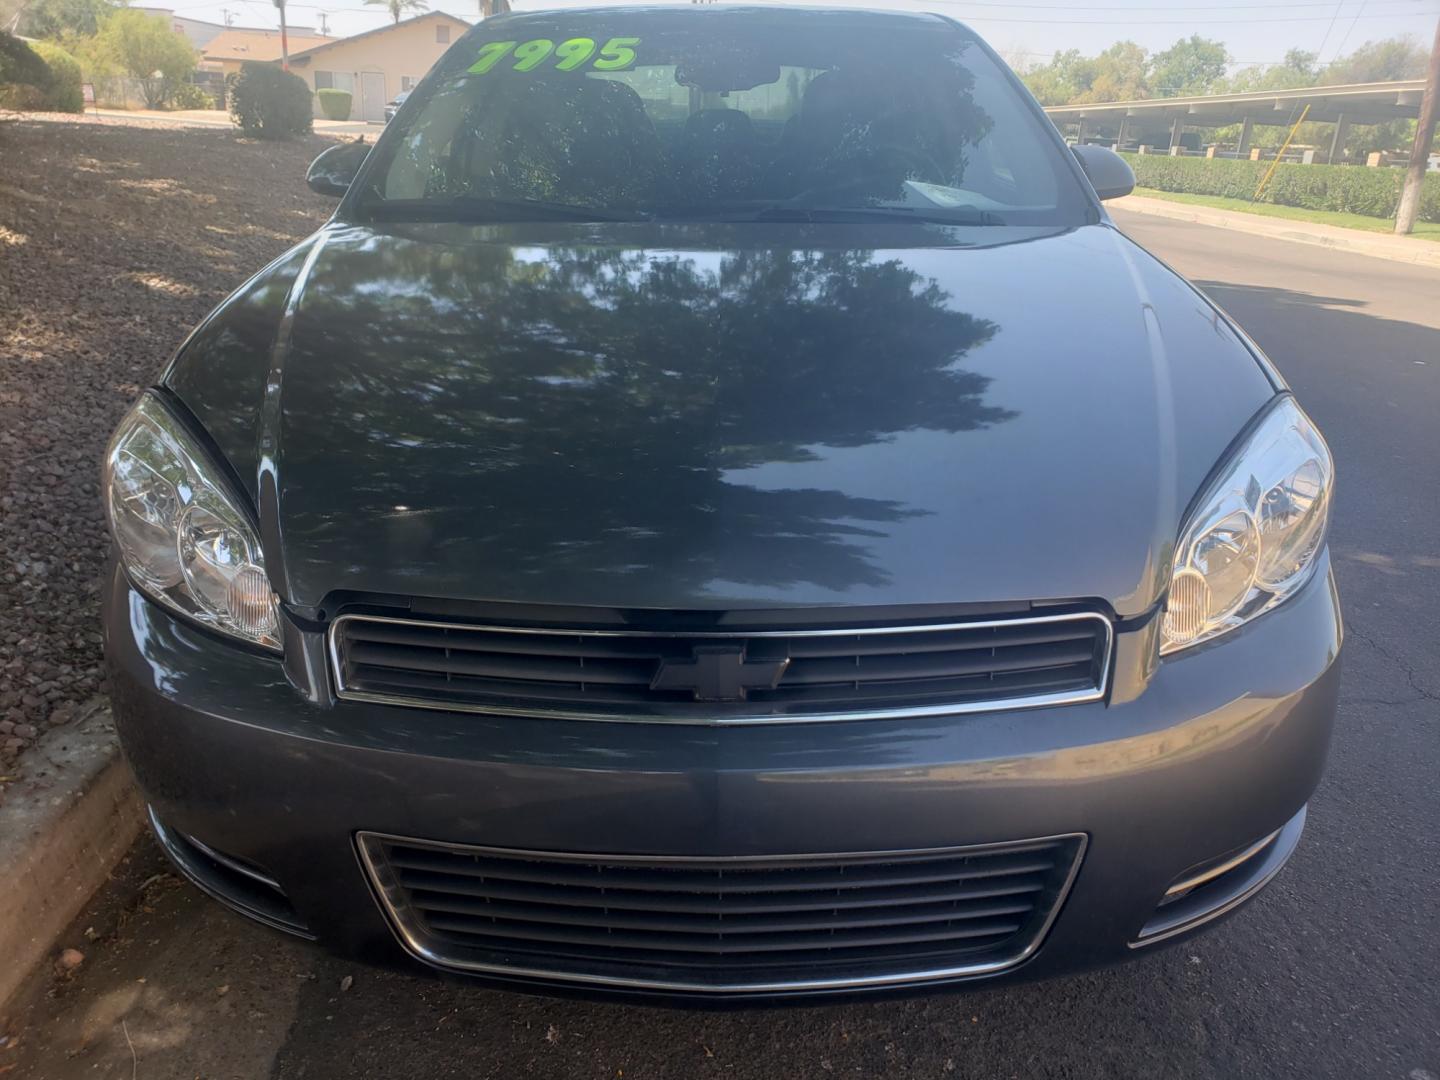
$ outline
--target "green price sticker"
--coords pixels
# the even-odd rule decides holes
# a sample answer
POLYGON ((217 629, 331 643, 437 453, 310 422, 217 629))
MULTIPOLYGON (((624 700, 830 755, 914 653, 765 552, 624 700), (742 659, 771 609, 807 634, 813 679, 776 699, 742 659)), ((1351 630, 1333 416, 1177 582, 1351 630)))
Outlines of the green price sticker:
POLYGON ((553 67, 562 71, 577 70, 588 63, 592 69, 602 71, 620 71, 634 66, 636 59, 635 47, 642 41, 637 37, 618 37, 610 39, 597 48, 597 41, 589 38, 571 38, 558 44, 548 39, 534 39, 526 42, 506 41, 489 42, 480 48, 476 61, 466 70, 472 74, 485 74, 497 68, 503 59, 510 58, 510 70, 525 72, 536 70, 553 57, 553 67))

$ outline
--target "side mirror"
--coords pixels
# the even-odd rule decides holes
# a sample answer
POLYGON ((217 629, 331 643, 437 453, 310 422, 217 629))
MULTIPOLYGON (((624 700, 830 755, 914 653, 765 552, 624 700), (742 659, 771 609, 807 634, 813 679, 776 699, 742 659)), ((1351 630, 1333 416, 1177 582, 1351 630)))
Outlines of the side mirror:
POLYGON ((314 159, 307 172, 306 181, 309 187, 317 193, 338 198, 344 195, 357 174, 370 148, 362 140, 344 143, 327 149, 314 159))
POLYGON ((1086 144, 1072 147, 1073 152, 1101 201, 1129 195, 1135 187, 1135 176, 1129 164, 1114 151, 1100 145, 1086 144))

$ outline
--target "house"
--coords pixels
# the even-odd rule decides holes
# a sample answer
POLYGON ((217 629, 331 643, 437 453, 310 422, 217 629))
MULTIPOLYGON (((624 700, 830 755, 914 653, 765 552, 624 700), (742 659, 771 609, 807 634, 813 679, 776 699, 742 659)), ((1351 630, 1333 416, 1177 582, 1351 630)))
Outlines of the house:
MULTIPOLYGON (((257 28, 234 27, 178 14, 171 8, 144 6, 135 6, 131 9, 150 15, 159 15, 169 19, 173 31, 182 35, 199 51, 203 52, 213 39, 225 32, 232 32, 239 35, 250 34, 258 35, 272 33, 276 31, 257 28)), ((293 40, 297 34, 309 39, 318 37, 311 28, 291 27, 289 32, 293 40)))
MULTIPOLYGON (((238 72, 244 62, 279 62, 282 54, 281 34, 278 29, 232 28, 224 29, 201 48, 200 72, 218 73, 221 77, 238 72)), ((319 35, 312 31, 289 29, 287 33, 287 43, 293 66, 295 55, 304 50, 339 40, 319 35)))
MULTIPOLYGON (((301 50, 291 46, 290 70, 304 79, 313 91, 326 88, 343 89, 353 94, 351 118, 380 122, 384 119, 384 105, 401 92, 413 88, 450 46, 471 28, 469 22, 439 11, 427 13, 354 36, 328 40, 301 50)), ((316 98, 316 116, 321 115, 316 98)))

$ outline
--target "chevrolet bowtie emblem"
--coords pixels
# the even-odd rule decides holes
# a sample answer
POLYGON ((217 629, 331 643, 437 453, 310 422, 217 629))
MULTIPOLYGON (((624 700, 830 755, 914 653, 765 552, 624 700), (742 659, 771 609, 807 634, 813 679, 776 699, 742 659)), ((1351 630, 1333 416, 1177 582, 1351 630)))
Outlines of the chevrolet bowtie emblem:
POLYGON ((651 684, 652 690, 691 691, 696 701, 732 702, 745 700, 748 690, 774 689, 790 663, 789 659, 753 660, 747 658, 742 645, 718 645, 714 646, 696 646, 689 658, 663 658, 651 684))

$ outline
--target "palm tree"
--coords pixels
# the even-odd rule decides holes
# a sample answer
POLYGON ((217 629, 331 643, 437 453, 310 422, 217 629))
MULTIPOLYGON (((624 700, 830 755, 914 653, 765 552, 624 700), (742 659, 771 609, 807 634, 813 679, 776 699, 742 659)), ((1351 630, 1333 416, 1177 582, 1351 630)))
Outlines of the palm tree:
POLYGON ((407 12, 418 12, 428 9, 427 0, 365 0, 365 4, 381 4, 387 7, 396 25, 407 12))

